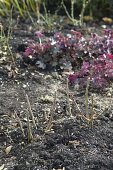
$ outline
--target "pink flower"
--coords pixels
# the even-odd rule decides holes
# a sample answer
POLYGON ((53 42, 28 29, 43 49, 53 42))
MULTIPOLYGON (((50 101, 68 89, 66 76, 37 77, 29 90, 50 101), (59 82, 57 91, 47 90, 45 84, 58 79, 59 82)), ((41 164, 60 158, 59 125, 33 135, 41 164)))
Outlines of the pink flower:
POLYGON ((38 38, 43 38, 44 36, 44 34, 40 31, 36 31, 35 34, 38 38))
POLYGON ((113 60, 113 54, 106 54, 106 57, 111 60, 113 60))

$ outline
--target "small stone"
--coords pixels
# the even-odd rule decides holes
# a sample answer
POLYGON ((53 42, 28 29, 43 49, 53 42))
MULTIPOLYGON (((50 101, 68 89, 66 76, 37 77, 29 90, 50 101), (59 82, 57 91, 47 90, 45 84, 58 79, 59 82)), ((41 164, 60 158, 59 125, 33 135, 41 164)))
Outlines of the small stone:
POLYGON ((107 97, 111 97, 111 93, 109 93, 111 92, 107 93, 107 97))
POLYGON ((100 26, 105 29, 106 29, 107 26, 105 25, 100 26))
POLYGON ((23 88, 26 88, 28 86, 24 84, 23 83, 23 88))
POLYGON ((33 76, 36 74, 32 73, 30 74, 33 76))
POLYGON ((113 88, 109 88, 109 91, 112 92, 113 90, 113 88))

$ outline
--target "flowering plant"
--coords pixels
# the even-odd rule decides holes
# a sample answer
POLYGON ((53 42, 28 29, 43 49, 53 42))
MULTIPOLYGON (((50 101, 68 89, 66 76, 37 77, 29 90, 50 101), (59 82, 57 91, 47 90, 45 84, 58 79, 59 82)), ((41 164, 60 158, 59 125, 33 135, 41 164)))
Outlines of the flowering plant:
POLYGON ((75 70, 79 68, 79 70, 73 74, 69 76, 69 80, 72 84, 77 82, 80 84, 85 85, 87 81, 87 78, 90 77, 90 81, 94 86, 99 87, 106 86, 109 78, 110 80, 113 76, 113 31, 109 30, 104 30, 101 35, 101 36, 92 32, 90 35, 85 36, 79 32, 74 30, 70 30, 67 34, 64 34, 60 32, 54 34, 54 36, 48 37, 46 37, 43 33, 39 31, 35 33, 38 39, 36 43, 28 44, 28 46, 23 55, 25 59, 27 57, 36 62, 33 62, 40 67, 43 66, 42 69, 43 69, 47 68, 48 64, 52 68, 56 68, 58 65, 60 69, 75 70))
POLYGON ((111 54, 104 54, 104 55, 97 57, 99 58, 93 59, 90 61, 83 61, 83 63, 80 70, 79 71, 74 73, 70 75, 69 74, 69 79, 70 83, 76 83, 74 84, 78 83, 81 86, 83 86, 87 84, 87 79, 89 79, 91 83, 91 85, 92 85, 97 88, 101 88, 107 86, 109 81, 109 80, 113 78, 113 55, 111 54))

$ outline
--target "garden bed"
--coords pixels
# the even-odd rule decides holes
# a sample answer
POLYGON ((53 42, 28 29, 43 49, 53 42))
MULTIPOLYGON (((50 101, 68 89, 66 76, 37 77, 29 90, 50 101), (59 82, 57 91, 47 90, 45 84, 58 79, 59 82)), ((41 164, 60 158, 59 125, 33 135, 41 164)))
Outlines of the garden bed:
MULTIPOLYGON (((112 82, 108 86, 103 89, 91 87, 88 92, 89 101, 91 106, 91 97, 93 94, 94 108, 97 114, 93 121, 89 122, 85 111, 86 107, 85 105, 86 99, 86 87, 79 88, 75 86, 70 86, 67 90, 67 78, 70 70, 56 70, 56 68, 48 69, 42 69, 33 64, 23 61, 22 56, 25 50, 27 41, 33 39, 36 43, 37 39, 34 35, 36 28, 28 32, 30 25, 26 24, 23 30, 21 26, 13 32, 13 36, 9 43, 12 49, 15 62, 4 60, 0 65, 0 127, 1 125, 0 134, 0 168, 10 170, 64 170, 113 170, 113 90, 113 86, 112 82), (35 119, 36 127, 33 124, 33 120, 30 116, 30 124, 33 138, 29 141, 28 132, 28 119, 27 119, 29 107, 26 95, 27 95, 30 102, 30 106, 35 119), (19 120, 20 120, 23 128, 20 128, 19 120), (22 129, 24 130, 24 136, 23 138, 22 129), (81 116, 80 109, 83 114, 81 116), (70 113, 70 107, 71 109, 71 116, 70 113), (50 122, 51 117, 52 117, 52 121, 50 122), (53 105, 55 100, 55 106, 53 105)), ((86 29, 67 26, 66 30, 65 27, 60 30, 63 33, 67 33, 71 28, 84 33, 84 29, 87 33, 89 31, 100 33, 101 28, 96 29, 95 27, 85 28, 86 29)), ((56 30, 49 32, 45 31, 48 37, 54 34, 56 30)))

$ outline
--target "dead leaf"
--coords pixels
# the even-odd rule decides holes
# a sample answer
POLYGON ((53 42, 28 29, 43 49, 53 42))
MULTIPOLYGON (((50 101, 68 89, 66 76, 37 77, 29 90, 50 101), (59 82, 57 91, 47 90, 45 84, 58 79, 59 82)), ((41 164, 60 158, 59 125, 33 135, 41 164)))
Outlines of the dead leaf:
POLYGON ((65 167, 61 168, 63 169, 54 169, 53 167, 53 170, 65 170, 65 167))
POLYGON ((18 71, 15 67, 15 70, 12 70, 8 72, 8 77, 11 78, 15 78, 17 73, 18 73, 18 71))
POLYGON ((8 154, 9 154, 12 148, 12 145, 9 146, 5 149, 5 153, 8 154))
POLYGON ((85 22, 93 21, 93 17, 91 16, 84 16, 83 19, 85 22))
POLYGON ((112 19, 107 17, 103 17, 102 20, 107 24, 111 24, 113 21, 112 19))
POLYGON ((1 59, 0 57, 0 64, 4 63, 6 61, 6 57, 2 57, 1 59))
POLYGON ((73 141, 69 141, 70 144, 73 144, 77 146, 80 145, 80 141, 74 140, 73 141))
POLYGON ((9 71, 11 71, 11 65, 6 65, 5 68, 9 71))

